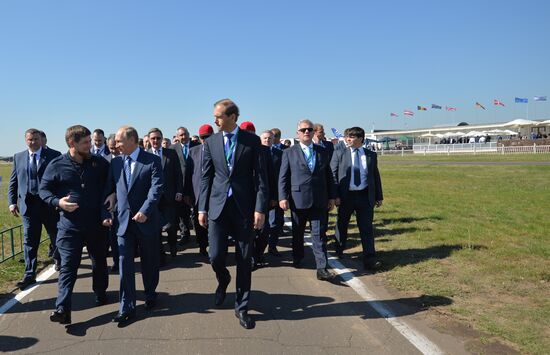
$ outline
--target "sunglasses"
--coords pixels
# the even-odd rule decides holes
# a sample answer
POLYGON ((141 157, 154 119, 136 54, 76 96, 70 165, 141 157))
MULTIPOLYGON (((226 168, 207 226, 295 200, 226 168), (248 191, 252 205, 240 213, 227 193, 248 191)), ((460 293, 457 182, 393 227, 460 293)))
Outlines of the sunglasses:
POLYGON ((313 132, 313 128, 309 127, 310 128, 304 128, 298 129, 298 131, 303 133, 307 132, 311 132, 309 133, 313 132))

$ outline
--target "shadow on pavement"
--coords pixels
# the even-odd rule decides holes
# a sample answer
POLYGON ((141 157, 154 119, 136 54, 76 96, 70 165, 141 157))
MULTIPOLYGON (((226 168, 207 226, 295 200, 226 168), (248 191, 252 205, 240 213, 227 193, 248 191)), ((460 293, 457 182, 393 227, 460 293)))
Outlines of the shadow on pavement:
POLYGON ((28 348, 34 345, 38 342, 38 339, 30 337, 20 337, 8 336, 0 335, 0 352, 11 352, 28 348))

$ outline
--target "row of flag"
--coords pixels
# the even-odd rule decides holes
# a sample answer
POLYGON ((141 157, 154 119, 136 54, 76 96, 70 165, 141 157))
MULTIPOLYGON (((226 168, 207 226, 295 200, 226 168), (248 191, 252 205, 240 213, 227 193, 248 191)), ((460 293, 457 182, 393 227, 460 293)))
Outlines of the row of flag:
MULTIPOLYGON (((515 97, 515 103, 527 103, 529 102, 528 98, 523 98, 515 97)), ((547 101, 547 96, 535 96, 532 100, 536 102, 539 101, 547 101)), ((505 107, 505 104, 501 101, 497 99, 493 99, 493 106, 500 106, 505 107)), ((409 116, 414 116, 414 112, 411 110, 404 110, 402 115, 409 116)), ((440 105, 432 104, 430 109, 436 109, 441 110, 444 108, 440 105)), ((486 110, 485 106, 478 102, 475 103, 475 108, 479 108, 485 110, 486 110)), ((445 111, 456 111, 457 107, 445 106, 445 111)), ((417 111, 426 111, 429 109, 424 106, 417 106, 417 111)), ((391 112, 389 117, 399 117, 398 113, 391 112)))

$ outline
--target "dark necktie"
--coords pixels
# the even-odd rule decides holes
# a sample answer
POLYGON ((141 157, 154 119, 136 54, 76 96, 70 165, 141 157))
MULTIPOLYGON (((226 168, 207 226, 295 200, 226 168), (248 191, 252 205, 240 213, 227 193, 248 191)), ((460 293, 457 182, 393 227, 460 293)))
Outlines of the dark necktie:
POLYGON ((359 153, 359 149, 354 149, 354 163, 353 170, 354 182, 355 186, 360 186, 361 182, 360 165, 359 153))
POLYGON ((32 153, 31 156, 31 162, 29 172, 29 192, 34 195, 38 194, 38 187, 37 168, 36 153, 32 153))
POLYGON ((225 137, 227 138, 225 144, 224 143, 226 157, 227 163, 230 164, 231 156, 232 154, 231 149, 233 133, 227 133, 225 137))
POLYGON ((124 163, 124 169, 126 180, 128 186, 130 185, 131 177, 131 166, 132 158, 129 156, 127 156, 124 163))
POLYGON ((188 148, 186 144, 184 144, 183 147, 183 153, 186 160, 188 157, 188 148))

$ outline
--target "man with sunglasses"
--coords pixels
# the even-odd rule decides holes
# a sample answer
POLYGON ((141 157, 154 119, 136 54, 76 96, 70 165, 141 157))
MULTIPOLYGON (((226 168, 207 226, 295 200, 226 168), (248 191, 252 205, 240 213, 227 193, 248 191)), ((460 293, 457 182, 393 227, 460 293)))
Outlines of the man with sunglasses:
POLYGON ((355 212, 361 238, 363 262, 365 269, 374 270, 380 267, 380 263, 375 258, 375 253, 373 229, 373 218, 374 208, 382 205, 383 197, 381 180, 377 164, 377 154, 363 147, 365 132, 361 127, 353 127, 346 130, 345 138, 347 143, 347 149, 335 150, 331 163, 331 170, 337 185, 338 197, 335 204, 339 206, 338 211, 336 235, 337 242, 336 252, 340 259, 344 256, 343 252, 346 248, 347 234, 351 214, 355 212))
POLYGON ((335 186, 331 172, 329 155, 326 149, 313 143, 313 123, 309 120, 303 120, 298 123, 298 143, 283 152, 279 178, 279 207, 285 211, 290 208, 292 212, 292 236, 293 265, 298 268, 304 256, 304 232, 307 221, 311 221, 311 236, 317 271, 317 279, 322 280, 331 280, 335 275, 327 270, 327 261, 326 238, 322 238, 322 222, 326 212, 334 207, 334 199, 336 195, 335 186))

